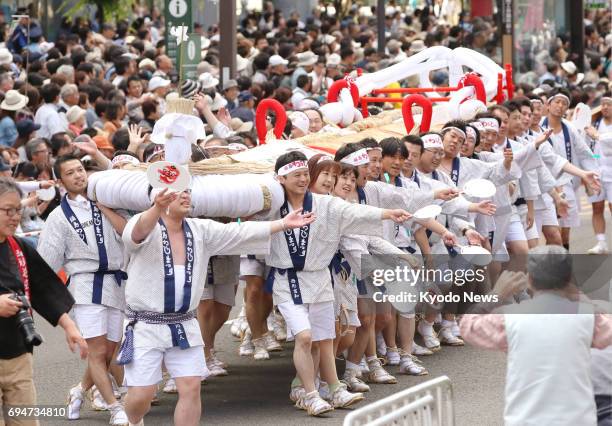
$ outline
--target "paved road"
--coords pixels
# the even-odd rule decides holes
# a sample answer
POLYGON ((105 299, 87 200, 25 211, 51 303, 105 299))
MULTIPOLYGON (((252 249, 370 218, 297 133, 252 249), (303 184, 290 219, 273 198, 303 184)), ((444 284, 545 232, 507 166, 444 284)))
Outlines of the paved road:
MULTIPOLYGON (((237 356, 238 342, 229 335, 229 327, 225 326, 221 332, 217 346, 220 351, 220 357, 230 364, 230 376, 210 379, 208 384, 202 387, 203 412, 202 423, 217 425, 310 425, 340 425, 347 410, 337 410, 323 419, 313 419, 291 405, 288 399, 289 384, 294 372, 291 362, 291 349, 288 345, 282 353, 274 354, 272 361, 258 362, 237 356)), ((366 402, 373 401, 431 378, 448 375, 453 382, 457 425, 476 426, 493 426, 502 424, 505 358, 502 354, 480 350, 472 347, 445 348, 441 352, 431 357, 422 358, 431 375, 422 377, 400 376, 398 385, 377 385, 368 393, 366 402)), ((47 341, 35 354, 35 374, 39 404, 64 404, 68 389, 78 381, 86 365, 68 352, 61 331, 52 328, 41 320, 36 323, 47 341)), ((590 222, 590 205, 584 202, 582 214, 582 227, 573 232, 572 245, 574 253, 582 253, 593 245, 594 238, 590 222)), ((170 425, 176 396, 161 395, 161 406, 153 407, 146 419, 146 425, 170 425)), ((75 422, 61 421, 43 422, 43 424, 72 425, 103 425, 108 423, 108 413, 95 412, 86 407, 82 412, 82 420, 75 422)))

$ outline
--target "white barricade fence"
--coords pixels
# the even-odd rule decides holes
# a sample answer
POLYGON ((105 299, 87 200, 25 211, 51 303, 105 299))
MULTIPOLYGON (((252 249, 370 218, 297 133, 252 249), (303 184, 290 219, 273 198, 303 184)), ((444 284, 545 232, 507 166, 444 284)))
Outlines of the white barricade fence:
POLYGON ((454 426, 454 412, 452 387, 450 379, 446 376, 441 376, 399 392, 349 413, 344 419, 343 426, 381 426, 394 425, 417 426, 454 426))

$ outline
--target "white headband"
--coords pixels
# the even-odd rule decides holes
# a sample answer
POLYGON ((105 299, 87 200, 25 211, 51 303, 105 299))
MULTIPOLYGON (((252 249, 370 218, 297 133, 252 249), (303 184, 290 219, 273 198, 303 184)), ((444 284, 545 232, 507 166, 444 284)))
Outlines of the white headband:
POLYGON ((465 140, 466 136, 466 135, 464 131, 458 128, 453 126, 448 126, 450 127, 443 128, 441 132, 443 133, 443 134, 447 132, 447 131, 454 130, 460 134, 465 140))
MULTIPOLYGON (((377 146, 375 147, 367 147, 366 149, 368 152, 372 150, 377 150, 382 152, 382 148, 377 146)), ((606 98, 601 98, 604 99, 606 98)))
POLYGON ((468 123, 479 131, 479 132, 484 131, 484 127, 482 123, 479 121, 475 121, 470 123, 468 123))
POLYGON ((605 96, 601 98, 601 103, 606 102, 604 101, 608 101, 612 102, 612 97, 605 96))
POLYGON ((474 129, 474 128, 467 126, 466 129, 466 133, 468 137, 470 137, 475 140, 476 138, 476 132, 474 129))
POLYGON ((532 104, 535 103, 543 103, 541 99, 537 98, 539 99, 530 99, 530 101, 532 104))
POLYGON ((497 133, 499 132, 499 125, 498 121, 494 118, 482 118, 478 121, 482 124, 484 132, 485 131, 493 131, 497 133))
POLYGON ((135 165, 136 165, 140 164, 139 160, 132 156, 130 155, 122 154, 114 157, 111 161, 111 165, 114 166, 120 163, 129 163, 135 165))
POLYGON ((365 148, 363 148, 350 154, 340 160, 341 163, 348 164, 354 166, 359 166, 370 163, 369 157, 365 148))
POLYGON ((317 160, 317 164, 318 164, 325 161, 334 161, 334 160, 331 156, 327 155, 323 155, 317 160))
POLYGON ((302 160, 297 160, 292 162, 285 165, 278 170, 277 175, 280 176, 285 176, 295 171, 301 170, 304 169, 308 169, 307 162, 302 160))
POLYGON ((437 148, 443 149, 443 144, 440 135, 436 134, 427 134, 421 137, 421 138, 423 142, 424 149, 437 148))
POLYGON ((558 93, 548 98, 548 103, 551 103, 554 99, 559 98, 560 98, 564 99, 567 103, 569 106, 570 102, 570 99, 565 95, 561 93, 558 93))

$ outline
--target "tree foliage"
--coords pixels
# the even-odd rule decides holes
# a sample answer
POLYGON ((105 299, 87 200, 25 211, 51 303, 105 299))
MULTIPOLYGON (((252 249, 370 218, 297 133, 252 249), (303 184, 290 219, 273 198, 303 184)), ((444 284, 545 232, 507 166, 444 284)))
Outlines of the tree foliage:
POLYGON ((95 5, 100 13, 101 20, 104 22, 110 22, 125 19, 127 18, 132 10, 132 7, 138 0, 78 0, 65 0, 61 5, 58 11, 67 17, 72 18, 82 15, 90 5, 95 5))

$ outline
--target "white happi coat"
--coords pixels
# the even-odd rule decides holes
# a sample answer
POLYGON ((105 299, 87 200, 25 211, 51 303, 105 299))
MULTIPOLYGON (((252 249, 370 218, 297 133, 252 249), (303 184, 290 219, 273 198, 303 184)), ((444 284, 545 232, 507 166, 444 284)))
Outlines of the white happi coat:
MULTIPOLYGON (((315 303, 333 301, 334 297, 330 273, 328 268, 343 236, 351 234, 380 236, 382 232, 382 212, 380 208, 357 204, 353 204, 329 195, 312 194, 312 211, 316 214, 316 219, 310 226, 307 251, 303 270, 297 272, 302 303, 315 303)), ((273 299, 275 305, 286 302, 293 301, 287 273, 281 273, 278 269, 285 269, 294 268, 284 233, 273 234, 270 254, 266 258, 266 265, 274 268, 273 299)), ((280 211, 274 212, 275 219, 280 218, 280 211)), ((286 231, 299 235, 302 229, 295 231, 286 231)), ((293 208, 289 204, 289 212, 293 208)))
MULTIPOLYGON (((223 224, 207 219, 195 219, 189 218, 185 220, 193 233, 194 253, 193 275, 190 301, 188 311, 194 311, 199 304, 206 280, 208 262, 212 255, 238 255, 242 253, 257 254, 268 254, 270 246, 270 224, 266 222, 252 222, 223 224)), ((133 217, 126 225, 123 236, 126 251, 130 256, 130 261, 127 267, 128 279, 125 291, 126 304, 131 310, 164 313, 165 295, 162 237, 160 223, 156 225, 146 239, 136 244, 132 239, 133 230, 141 214, 133 217)), ((164 324, 148 324, 140 320, 134 327, 134 347, 145 347, 168 348, 173 346, 170 328, 164 324)), ((203 345, 200 329, 196 318, 182 323, 190 346, 203 345)), ((179 274, 175 274, 175 308, 179 308, 182 303, 184 279, 178 279, 179 274)))
MULTIPOLYGON (((40 255, 51 267, 56 272, 63 268, 70 279, 68 288, 75 300, 76 304, 93 304, 93 290, 94 272, 99 269, 99 256, 95 236, 91 206, 89 200, 79 195, 73 200, 67 198, 68 203, 79 221, 85 233, 87 244, 81 239, 68 220, 60 206, 53 210, 47 219, 40 236, 37 249, 40 255)), ((122 270, 124 266, 123 245, 121 238, 117 233, 108 219, 102 214, 104 242, 108 260, 108 270, 122 270)), ((118 309, 123 310, 125 301, 124 294, 125 281, 119 286, 113 275, 104 275, 103 282, 101 304, 118 309)))

